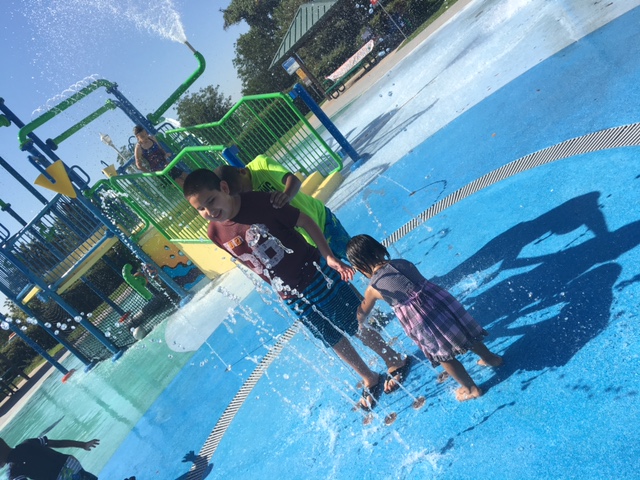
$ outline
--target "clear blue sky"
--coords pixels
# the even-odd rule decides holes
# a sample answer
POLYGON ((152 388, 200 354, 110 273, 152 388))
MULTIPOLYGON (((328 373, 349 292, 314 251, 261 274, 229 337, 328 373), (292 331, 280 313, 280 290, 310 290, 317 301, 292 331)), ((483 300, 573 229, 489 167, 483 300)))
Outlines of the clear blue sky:
MULTIPOLYGON (((73 93, 73 86, 92 74, 117 83, 120 91, 144 114, 153 112, 196 70, 198 64, 192 53, 184 44, 169 39, 161 32, 181 26, 188 40, 207 60, 207 69, 188 91, 193 92, 208 85, 220 85, 221 93, 239 101, 241 85, 232 62, 235 55, 234 45, 239 35, 247 31, 247 25, 236 26, 224 31, 221 11, 230 1, 194 0, 3 0, 0 4, 0 97, 26 123, 41 115, 48 105, 55 105, 73 93)), ((92 184, 102 178, 100 160, 114 164, 116 153, 100 142, 99 133, 108 133, 118 147, 127 143, 134 124, 119 110, 109 112, 60 145, 57 153, 68 165, 78 165, 90 175, 92 184)), ((109 97, 103 89, 99 90, 56 117, 36 132, 42 139, 53 138, 104 104, 109 97)), ((11 204, 18 214, 29 222, 40 209, 40 204, 0 167, 0 199, 11 204)), ((28 163, 26 154, 19 149, 17 138, 18 128, 0 127, 0 155, 32 183, 38 172, 28 163)), ((20 226, 7 212, 0 212, 0 222, 14 234, 20 226)), ((40 189, 44 197, 51 198, 53 193, 40 189)), ((176 118, 171 110, 164 115, 176 118)), ((0 298, 0 310, 4 299, 0 298)))

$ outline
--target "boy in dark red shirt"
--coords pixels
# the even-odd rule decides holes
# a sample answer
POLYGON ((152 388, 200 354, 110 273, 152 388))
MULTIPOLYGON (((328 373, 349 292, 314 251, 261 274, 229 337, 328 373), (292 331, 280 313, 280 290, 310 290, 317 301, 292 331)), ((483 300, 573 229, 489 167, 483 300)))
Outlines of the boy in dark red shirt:
POLYGON ((345 335, 356 335, 384 360, 390 374, 407 369, 409 364, 385 342, 376 330, 358 325, 356 314, 360 301, 347 282, 353 278, 354 271, 335 257, 328 245, 318 225, 308 216, 290 205, 274 208, 270 201, 270 193, 248 192, 232 197, 227 182, 221 181, 211 170, 201 169, 190 173, 184 184, 184 196, 203 218, 209 221, 208 236, 217 245, 227 251, 273 286, 289 307, 317 338, 333 349, 362 379, 365 387, 361 404, 367 409, 372 408, 384 387, 385 379, 379 374, 372 372, 345 335), (312 247, 294 228, 304 228, 319 248, 312 247))

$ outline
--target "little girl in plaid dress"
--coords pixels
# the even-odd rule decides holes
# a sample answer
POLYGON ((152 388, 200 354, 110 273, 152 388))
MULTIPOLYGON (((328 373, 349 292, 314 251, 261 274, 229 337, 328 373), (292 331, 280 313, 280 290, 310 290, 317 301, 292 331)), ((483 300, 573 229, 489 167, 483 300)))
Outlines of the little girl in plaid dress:
POLYGON ((391 260, 388 251, 384 246, 368 235, 359 235, 352 238, 347 247, 347 256, 352 266, 368 278, 370 282, 358 311, 358 319, 362 329, 365 325, 366 318, 373 308, 377 300, 383 300, 390 304, 408 336, 413 339, 434 366, 441 364, 446 372, 461 385, 456 391, 456 398, 460 401, 470 400, 481 396, 483 392, 474 382, 464 367, 455 357, 470 350, 480 357, 479 365, 496 367, 502 364, 502 358, 490 351, 482 341, 487 333, 451 294, 425 279, 411 262, 400 259, 391 260))

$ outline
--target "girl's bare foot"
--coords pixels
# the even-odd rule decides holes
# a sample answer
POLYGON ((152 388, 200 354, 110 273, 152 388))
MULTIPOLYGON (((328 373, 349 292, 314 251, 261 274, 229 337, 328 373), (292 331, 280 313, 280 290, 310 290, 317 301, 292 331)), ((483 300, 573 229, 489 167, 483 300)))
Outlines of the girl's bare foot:
POLYGON ((483 391, 476 386, 474 386, 469 388, 465 387, 461 387, 456 390, 456 399, 461 402, 474 399, 479 397, 483 395, 483 391))
POLYGON ((496 367, 501 366, 503 363, 503 358, 495 354, 491 356, 493 357, 485 357, 485 359, 482 359, 478 360, 477 364, 481 366, 485 366, 496 367))

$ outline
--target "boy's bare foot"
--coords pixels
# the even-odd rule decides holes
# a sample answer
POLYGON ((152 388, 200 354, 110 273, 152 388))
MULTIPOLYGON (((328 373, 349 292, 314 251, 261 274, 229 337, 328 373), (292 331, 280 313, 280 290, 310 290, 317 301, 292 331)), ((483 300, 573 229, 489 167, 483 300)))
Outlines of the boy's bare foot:
POLYGON ((497 355, 492 355, 494 356, 484 359, 482 359, 478 360, 477 364, 481 366, 497 367, 503 365, 503 358, 497 355))
POLYGON ((483 395, 483 391, 476 386, 474 386, 470 388, 465 387, 461 387, 456 390, 456 399, 461 402, 474 399, 479 397, 483 395))

